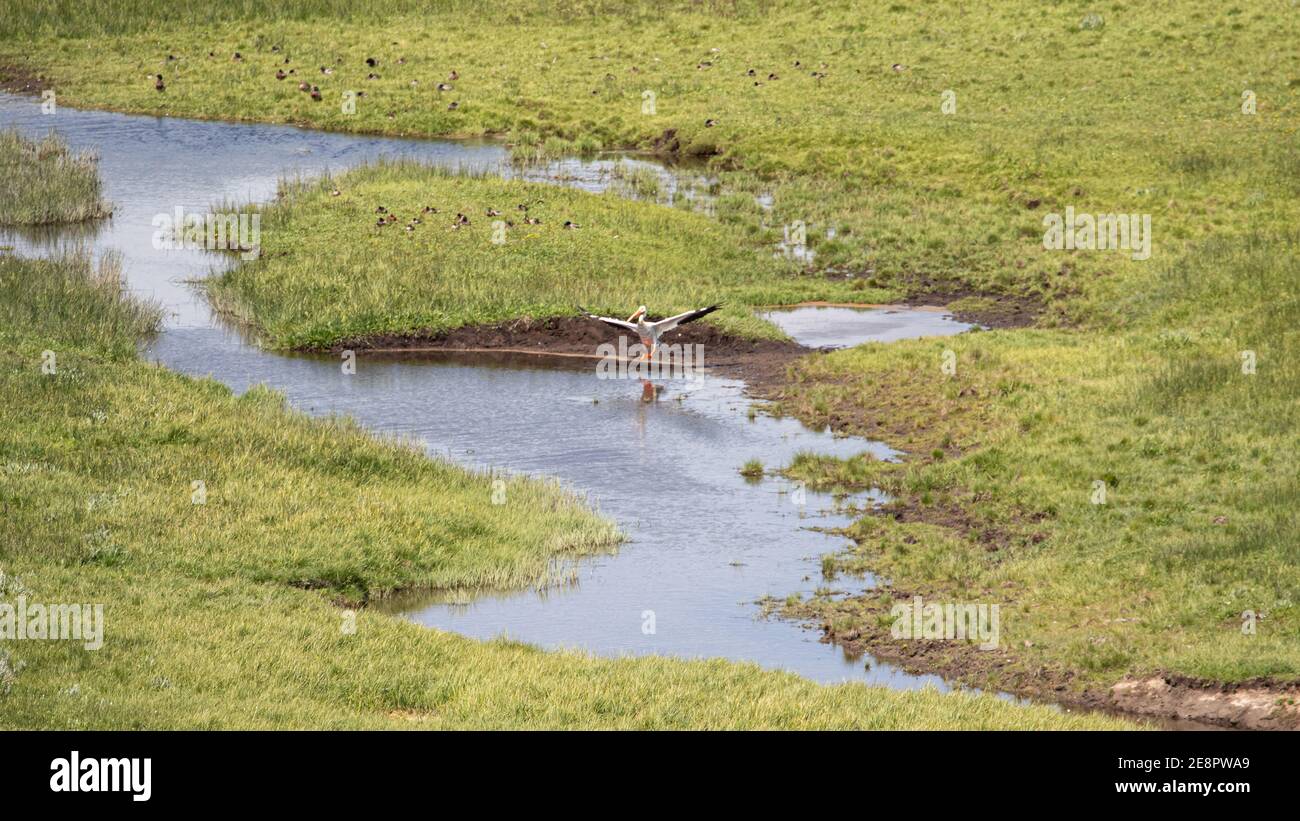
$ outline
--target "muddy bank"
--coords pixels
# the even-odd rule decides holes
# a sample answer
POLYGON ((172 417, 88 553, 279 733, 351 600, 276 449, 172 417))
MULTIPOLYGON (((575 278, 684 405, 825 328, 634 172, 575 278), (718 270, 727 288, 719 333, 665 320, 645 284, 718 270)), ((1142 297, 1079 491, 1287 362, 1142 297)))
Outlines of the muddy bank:
POLYGON ((929 282, 922 282, 903 303, 910 307, 923 307, 943 304, 956 320, 978 324, 990 329, 1005 329, 1029 327, 1035 324, 1046 311, 1046 305, 1036 297, 986 293, 971 289, 932 286, 929 282))
POLYGON ((1143 679, 1127 679, 1112 686, 1109 695, 1112 703, 1120 710, 1147 715, 1184 717, 1219 726, 1248 729, 1300 730, 1300 684, 1287 684, 1265 679, 1254 679, 1234 684, 1224 684, 1174 676, 1154 676, 1143 679))
MULTIPOLYGON (((330 347, 332 353, 348 350, 376 353, 467 352, 492 352, 574 359, 599 359, 598 346, 607 343, 618 345, 620 332, 595 320, 575 317, 523 318, 487 325, 468 326, 436 333, 379 334, 343 340, 330 347)), ((704 366, 720 374, 743 380, 752 393, 761 394, 784 383, 787 366, 801 357, 820 353, 788 340, 754 340, 727 335, 708 323, 698 322, 683 326, 665 335, 664 344, 698 344, 704 346, 704 366)), ((628 345, 637 344, 636 338, 628 332, 628 345)))
POLYGON ((37 94, 51 87, 51 81, 32 67, 10 63, 0 63, 0 90, 20 94, 37 94))
POLYGON ((1169 729, 1205 728, 1291 730, 1300 729, 1300 684, 1258 679, 1229 684, 1167 674, 1124 679, 1107 688, 1076 685, 1077 672, 1060 666, 1031 666, 1006 647, 987 650, 959 641, 894 639, 886 625, 889 608, 923 593, 890 589, 834 603, 839 606, 859 606, 870 615, 856 614, 852 626, 838 631, 834 625, 836 610, 825 611, 803 605, 783 610, 783 614, 821 632, 821 641, 837 645, 852 655, 868 654, 915 674, 935 674, 966 686, 1004 691, 1017 696, 1073 708, 1149 719, 1169 729))

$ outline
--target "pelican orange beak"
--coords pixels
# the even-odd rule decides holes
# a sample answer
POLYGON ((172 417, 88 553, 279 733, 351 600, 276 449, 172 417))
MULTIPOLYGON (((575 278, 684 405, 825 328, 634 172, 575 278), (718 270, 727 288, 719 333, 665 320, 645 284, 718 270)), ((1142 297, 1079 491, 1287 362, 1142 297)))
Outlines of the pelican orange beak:
POLYGON ((633 315, 630 316, 628 321, 631 322, 635 321, 646 313, 646 309, 643 307, 635 311, 633 315))

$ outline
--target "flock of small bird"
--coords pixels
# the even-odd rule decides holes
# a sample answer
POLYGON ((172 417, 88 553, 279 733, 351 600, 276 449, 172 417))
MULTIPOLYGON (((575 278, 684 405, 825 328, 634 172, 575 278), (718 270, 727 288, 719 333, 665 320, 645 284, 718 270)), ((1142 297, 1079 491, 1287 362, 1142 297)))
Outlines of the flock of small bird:
MULTIPOLYGON (((302 80, 298 85, 299 91, 306 93, 315 101, 321 101, 323 97, 319 86, 302 80)), ((453 69, 448 76, 446 81, 438 83, 435 87, 438 92, 443 93, 453 91, 455 87, 452 83, 460 78, 459 72, 453 69)), ((277 69, 274 75, 276 80, 282 81, 298 74, 296 68, 289 68, 288 72, 282 67, 277 69)), ((167 89, 163 74, 150 75, 157 91, 162 92, 167 89)), ((321 65, 318 72, 324 76, 334 75, 335 69, 331 66, 321 65)), ((374 68, 380 66, 376 57, 367 57, 364 62, 367 67, 374 68)), ((243 62, 243 54, 236 51, 232 55, 231 62, 243 62)), ((367 80, 380 80, 382 75, 372 71, 367 74, 367 80)), ((459 101, 451 101, 446 108, 452 111, 459 109, 459 101)), ((165 60, 169 63, 180 59, 172 54, 168 54, 165 60)), ((291 59, 285 55, 282 65, 290 65, 291 59)), ((396 60, 396 64, 405 64, 405 58, 400 57, 396 60)), ((365 91, 356 91, 356 97, 365 97, 365 91)), ((418 87, 420 81, 413 80, 409 83, 413 87, 418 87)), ((213 59, 216 55, 215 51, 208 51, 208 57, 213 59)), ((280 52, 280 46, 272 46, 272 52, 280 52)), ((342 58, 336 58, 336 64, 342 63, 342 58)), ((390 111, 389 118, 394 116, 390 111)))
MULTIPOLYGON (((819 83, 829 76, 827 72, 829 65, 822 61, 818 70, 811 71, 810 76, 819 83)), ((750 68, 742 75, 754 80, 753 85, 756 87, 764 85, 764 80, 758 79, 763 75, 758 69, 750 68)), ((696 69, 701 71, 710 70, 715 64, 710 60, 702 60, 697 63, 696 69)), ((767 73, 766 81, 770 82, 781 80, 780 76, 774 71, 767 73)), ((715 127, 718 123, 715 118, 708 118, 703 125, 707 128, 715 127)), ((797 70, 803 70, 804 66, 801 61, 795 60, 791 66, 797 70)), ((628 71, 633 74, 638 74, 642 71, 636 66, 631 66, 628 71)), ((906 67, 895 63, 892 68, 896 71, 906 70, 906 67)), ((606 82, 615 80, 614 75, 606 73, 605 78, 606 82)), ((590 94, 594 95, 599 94, 598 90, 593 89, 590 94)), ((719 52, 715 47, 712 52, 719 52)))
MULTIPOLYGON (((819 83, 828 76, 829 65, 822 61, 818 70, 811 71, 810 76, 819 83)), ((760 79, 762 72, 754 68, 750 68, 742 75, 748 78, 753 78, 753 86, 758 87, 764 85, 764 80, 760 79)), ((697 70, 707 70, 713 67, 712 61, 704 60, 697 63, 697 70)), ((782 77, 773 71, 766 74, 766 82, 779 81, 782 77)), ((704 125, 707 129, 714 127, 719 123, 715 118, 705 119, 704 125)), ((795 70, 804 70, 802 61, 796 60, 791 64, 795 70)), ((899 65, 895 64, 894 69, 899 71, 899 65)))
MULTIPOLYGON (((376 217, 375 228, 383 228, 395 224, 401 221, 397 215, 393 213, 384 205, 378 205, 375 210, 376 217)), ((404 227, 405 232, 414 232, 419 225, 423 224, 423 216, 440 214, 438 207, 425 205, 416 216, 411 217, 404 227)), ((541 225, 542 219, 528 215, 529 203, 519 203, 515 209, 523 214, 521 220, 523 225, 541 225)), ((471 224, 471 220, 466 214, 458 212, 451 221, 450 230, 458 230, 471 224)), ((562 227, 567 230, 576 230, 581 228, 580 224, 566 219, 562 227)), ((498 217, 503 215, 498 209, 490 207, 483 213, 488 217, 498 217)), ((508 228, 516 227, 514 220, 504 220, 504 225, 508 228)), ((330 191, 331 196, 341 196, 341 191, 337 188, 330 191)))
MULTIPOLYGON (((826 71, 829 67, 828 63, 822 62, 818 70, 811 71, 809 75, 819 82, 828 76, 826 71)), ((764 81, 757 78, 761 77, 761 72, 753 68, 749 68, 745 73, 745 77, 754 78, 753 86, 762 86, 764 81)), ((782 79, 775 71, 767 73, 766 81, 770 82, 782 79)), ((795 60, 791 66, 797 70, 802 70, 804 67, 801 61, 795 60)))
MULTIPOLYGON (((319 86, 304 81, 298 84, 299 91, 308 93, 315 102, 323 99, 319 86)), ((453 83, 461 77, 454 68, 448 75, 447 80, 436 85, 436 90, 443 93, 455 90, 453 83)), ((817 70, 810 71, 810 76, 819 83, 828 76, 829 65, 823 61, 817 70)), ((750 67, 743 76, 754 79, 753 86, 763 86, 761 71, 750 67)), ((297 73, 293 67, 286 73, 283 68, 276 70, 275 78, 281 81, 297 73)), ((155 81, 155 88, 161 93, 166 87, 162 73, 151 76, 155 81)), ((713 67, 713 61, 703 60, 697 63, 697 70, 707 70, 713 67)), ((368 68, 378 68, 379 62, 375 57, 367 57, 365 63, 368 68)), ((776 71, 766 73, 766 82, 773 82, 781 79, 776 71)), ((334 73, 334 67, 320 66, 319 70, 322 75, 328 76, 334 73)), ((896 72, 907 71, 907 66, 896 63, 890 67, 896 72)), ((718 123, 716 119, 708 118, 703 125, 707 128, 715 127, 718 123)), ((795 60, 791 66, 798 71, 806 70, 801 61, 795 60)), ((381 75, 375 72, 369 72, 366 80, 381 80, 381 75)), ((451 101, 446 108, 452 111, 459 109, 459 101, 451 101)), ((240 52, 233 52, 232 61, 241 62, 243 58, 240 52)), ((166 56, 168 62, 179 59, 170 54, 166 56)), ((629 69, 633 73, 641 73, 635 65, 629 69)), ((405 65, 405 58, 399 57, 396 62, 405 65)), ((365 97, 365 91, 357 91, 357 97, 365 97)), ((412 80, 410 86, 418 87, 418 80, 412 80)), ((284 65, 290 64, 290 58, 285 56, 284 65)), ((272 51, 279 52, 280 46, 273 46, 272 51)), ((613 75, 606 74, 606 80, 613 80, 613 75)), ((215 57, 215 52, 210 51, 208 57, 215 57)), ((343 58, 337 58, 335 63, 341 63, 343 58)), ((387 117, 394 118, 394 114, 390 112, 387 117)), ((406 230, 412 230, 409 224, 406 230)), ((592 94, 598 93, 593 89, 592 94)))

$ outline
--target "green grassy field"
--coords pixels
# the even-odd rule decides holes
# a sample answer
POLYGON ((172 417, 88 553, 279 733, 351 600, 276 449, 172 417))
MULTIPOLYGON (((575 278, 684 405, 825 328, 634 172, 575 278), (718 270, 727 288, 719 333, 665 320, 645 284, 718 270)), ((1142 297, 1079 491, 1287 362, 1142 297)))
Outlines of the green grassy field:
MULTIPOLYGON (((289 2, 260 19, 239 4, 185 10, 146 0, 41 18, 20 0, 12 39, 0 40, 0 63, 47 76, 63 102, 161 114, 298 123, 336 129, 418 135, 503 135, 521 156, 635 147, 708 159, 717 194, 715 218, 555 191, 546 206, 565 205, 532 239, 491 247, 475 213, 473 231, 395 236, 351 225, 373 223, 373 203, 306 190, 288 200, 267 238, 284 252, 227 277, 228 298, 281 344, 316 343, 358 329, 399 329, 553 311, 594 293, 594 309, 644 301, 637 261, 651 259, 673 301, 696 302, 683 277, 709 271, 738 307, 765 294, 873 299, 883 294, 1014 295, 1044 306, 1040 327, 853 349, 801 366, 778 404, 784 412, 891 442, 910 454, 902 466, 803 458, 789 472, 830 485, 881 484, 910 511, 903 522, 868 516, 856 526, 861 545, 827 570, 874 570, 897 590, 1000 603, 1011 670, 1068 670, 1076 687, 1104 686, 1125 675, 1162 671, 1221 681, 1300 677, 1297 553, 1297 283, 1294 225, 1300 224, 1296 16, 1287 9, 1192 2, 1159 4, 1003 3, 992 9, 947 3, 627 5, 558 3, 532 10, 450 3, 419 15, 410 6, 289 2), (1044 248, 1044 216, 1065 211, 1150 215, 1152 255, 1044 248), (806 222, 816 270, 796 273, 766 253, 793 221, 806 222), (516 265, 542 278, 506 299, 468 273, 482 269, 508 283, 516 265), (436 255, 450 287, 431 283, 413 248, 436 255), (347 272, 376 267, 375 279, 308 275, 310 263, 347 272), (352 114, 339 105, 346 90, 365 90, 352 114), (1243 611, 1261 616, 1253 636, 1241 632, 1243 611), (295 89, 301 80, 321 86, 321 102, 295 89), (570 254, 588 276, 565 279, 570 254), (942 371, 945 349, 955 353, 956 375, 942 371), (227 22, 216 30, 192 16, 211 14, 227 22), (170 22, 143 29, 146 11, 170 22), (1245 351, 1254 352, 1255 372, 1242 372, 1245 351), (565 218, 584 228, 552 234, 565 218), (145 76, 164 73, 164 93, 145 76)), ((359 174, 360 193, 415 207, 428 189, 477 209, 514 185, 386 169, 359 174)), ((818 599, 790 610, 879 630, 879 598, 818 599)), ((738 332, 764 333, 735 310, 723 317, 738 332)))
POLYGON ((157 311, 124 298, 113 261, 93 272, 86 260, 30 261, 0 255, 0 345, 6 364, 0 372, 0 595, 8 602, 104 604, 103 648, 92 650, 77 641, 10 640, 0 645, 0 728, 462 727, 936 727, 1106 728, 1123 726, 1110 719, 1062 715, 1045 708, 1024 709, 989 697, 894 692, 860 686, 825 687, 747 665, 657 659, 606 661, 570 653, 547 653, 509 641, 475 642, 364 609, 349 615, 348 603, 400 587, 515 586, 553 578, 552 560, 611 548, 614 531, 572 496, 540 480, 512 479, 502 505, 493 505, 490 479, 428 458, 407 444, 374 439, 344 420, 312 420, 285 409, 279 396, 260 388, 236 398, 224 387, 136 361, 133 341, 156 325, 157 311), (206 483, 197 504, 195 480, 206 483))
POLYGON ((15 131, 0 131, 0 225, 43 225, 84 221, 110 216, 112 207, 102 199, 96 158, 88 155, 74 155, 55 133, 39 141, 27 139, 15 131))

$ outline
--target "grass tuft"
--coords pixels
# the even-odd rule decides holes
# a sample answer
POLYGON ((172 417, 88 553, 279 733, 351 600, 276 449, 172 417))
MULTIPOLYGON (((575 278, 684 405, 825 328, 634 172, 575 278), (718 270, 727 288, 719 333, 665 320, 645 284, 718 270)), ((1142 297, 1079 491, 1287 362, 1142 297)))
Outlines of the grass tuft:
POLYGON ((97 157, 90 153, 74 154, 57 134, 53 133, 38 141, 28 139, 15 130, 2 130, 0 134, 0 225, 18 225, 35 226, 77 222, 103 218, 111 215, 111 206, 102 199, 97 157))

